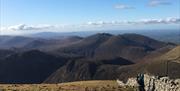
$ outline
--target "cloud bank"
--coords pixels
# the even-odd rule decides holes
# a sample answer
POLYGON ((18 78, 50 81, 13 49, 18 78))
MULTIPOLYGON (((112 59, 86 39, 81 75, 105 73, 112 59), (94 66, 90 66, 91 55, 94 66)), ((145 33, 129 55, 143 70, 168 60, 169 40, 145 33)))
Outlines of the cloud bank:
POLYGON ((180 18, 169 18, 165 19, 145 19, 141 20, 141 23, 146 24, 179 24, 180 22, 180 18))
POLYGON ((104 28, 108 26, 108 27, 115 26, 119 26, 136 25, 153 25, 164 24, 166 26, 165 24, 180 24, 180 18, 168 18, 164 19, 145 19, 134 21, 104 21, 88 22, 83 24, 75 25, 38 25, 34 26, 36 25, 31 25, 21 24, 13 26, 5 27, 1 28, 2 31, 51 31, 49 30, 54 31, 61 31, 59 32, 66 31, 73 31, 78 29, 80 30, 94 28, 94 29, 98 29, 98 27, 104 27, 104 28))
POLYGON ((180 22, 180 18, 168 18, 164 19, 144 19, 137 21, 113 21, 109 22, 101 21, 95 22, 91 22, 85 23, 88 25, 96 25, 94 26, 101 25, 125 25, 129 24, 127 25, 132 24, 179 24, 180 22))

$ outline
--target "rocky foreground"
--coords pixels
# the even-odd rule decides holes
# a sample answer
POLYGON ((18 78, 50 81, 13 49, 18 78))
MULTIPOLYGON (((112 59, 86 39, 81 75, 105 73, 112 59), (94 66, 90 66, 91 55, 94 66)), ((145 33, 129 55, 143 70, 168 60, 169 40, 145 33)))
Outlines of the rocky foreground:
MULTIPOLYGON (((168 77, 160 77, 152 76, 145 74, 144 77, 145 90, 148 91, 180 91, 180 79, 171 79, 168 77)), ((120 85, 118 86, 126 87, 124 86, 134 87, 138 87, 138 85, 136 79, 137 78, 129 78, 127 82, 125 83, 124 83, 121 81, 117 80, 117 83, 120 85)))

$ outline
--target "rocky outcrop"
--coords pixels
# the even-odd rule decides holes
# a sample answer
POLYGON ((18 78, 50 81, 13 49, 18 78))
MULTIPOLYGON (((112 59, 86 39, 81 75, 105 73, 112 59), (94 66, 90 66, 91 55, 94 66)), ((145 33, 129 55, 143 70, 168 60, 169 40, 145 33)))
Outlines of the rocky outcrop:
MULTIPOLYGON (((180 79, 169 79, 169 77, 157 77, 148 75, 144 75, 144 79, 145 89, 147 91, 180 91, 180 79)), ((137 87, 138 85, 137 80, 136 82, 136 78, 129 78, 127 82, 123 84, 123 82, 118 80, 117 79, 117 83, 121 86, 128 86, 137 87)))

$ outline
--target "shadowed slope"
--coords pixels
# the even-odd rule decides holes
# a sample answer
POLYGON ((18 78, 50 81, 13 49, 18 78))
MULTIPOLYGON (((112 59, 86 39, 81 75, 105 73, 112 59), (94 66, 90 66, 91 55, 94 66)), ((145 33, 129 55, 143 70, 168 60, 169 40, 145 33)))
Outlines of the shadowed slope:
POLYGON ((99 79, 104 80, 111 79, 115 79, 112 74, 113 74, 113 69, 114 67, 118 67, 124 65, 128 65, 133 64, 132 62, 122 58, 115 58, 117 59, 105 60, 93 60, 81 59, 69 61, 65 66, 61 67, 55 72, 47 79, 46 78, 45 83, 55 83, 66 82, 73 81, 90 80, 97 80, 99 79), (102 75, 104 74, 110 74, 108 75, 102 75), (107 71, 102 71, 105 70, 107 71), (107 73, 104 73, 105 72, 107 73))
POLYGON ((39 51, 34 50, 30 51, 21 53, 17 53, 12 55, 1 61, 0 62, 0 82, 3 83, 40 83, 43 81, 52 73, 66 62, 66 59, 61 57, 55 57, 39 51))

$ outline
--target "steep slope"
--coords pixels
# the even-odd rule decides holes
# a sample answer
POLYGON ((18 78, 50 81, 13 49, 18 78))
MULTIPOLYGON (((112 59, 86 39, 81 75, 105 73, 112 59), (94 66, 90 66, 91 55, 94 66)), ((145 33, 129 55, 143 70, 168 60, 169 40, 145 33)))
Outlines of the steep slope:
POLYGON ((161 55, 157 56, 153 58, 151 58, 151 60, 145 62, 141 62, 136 64, 122 67, 118 67, 116 70, 116 74, 115 74, 118 78, 122 80, 127 79, 127 77, 133 77, 137 76, 138 73, 146 73, 155 75, 160 76, 169 76, 171 78, 180 78, 180 72, 179 74, 180 68, 180 62, 179 64, 180 58, 180 46, 178 46, 174 48, 168 52, 165 53, 161 55))
POLYGON ((122 36, 137 43, 142 44, 145 46, 147 46, 153 49, 157 49, 160 48, 165 45, 165 43, 160 41, 155 40, 151 38, 141 35, 137 34, 126 34, 122 35, 122 36))
POLYGON ((0 82, 3 83, 40 83, 45 80, 48 76, 61 66, 65 64, 66 63, 66 59, 62 57, 56 57, 42 52, 35 50, 31 50, 33 51, 29 51, 21 53, 17 53, 12 55, 8 57, 3 60, 0 61, 0 82))
POLYGON ((120 66, 133 64, 132 62, 122 58, 116 58, 118 59, 104 60, 93 60, 81 59, 69 61, 65 66, 61 67, 49 77, 43 82, 48 83, 53 83, 68 82, 73 81, 90 80, 96 80, 100 79, 102 80, 113 79, 113 74, 112 76, 113 71, 113 67, 118 67, 120 66), (106 68, 110 74, 108 75, 103 75, 103 73, 106 68))
POLYGON ((163 55, 171 50, 177 46, 173 45, 169 45, 164 47, 163 47, 156 50, 150 53, 146 56, 139 60, 141 62, 150 62, 154 60, 154 59, 159 57, 163 55))
POLYGON ((180 46, 177 46, 177 47, 173 49, 165 54, 155 59, 150 63, 149 64, 147 67, 147 70, 151 73, 155 74, 156 75, 167 75, 171 77, 172 78, 180 78, 180 72, 179 74, 180 70, 180 46))
POLYGON ((92 75, 93 77, 95 70, 96 72, 97 66, 95 63, 86 61, 77 61, 73 60, 75 61, 71 61, 67 63, 68 64, 59 69, 54 73, 47 79, 46 80, 45 82, 48 83, 55 83, 66 82, 73 81, 88 80, 92 80, 92 75))
POLYGON ((163 59, 169 60, 173 60, 176 62, 180 62, 179 58, 180 60, 180 46, 178 46, 176 47, 164 55, 160 57, 163 59), (176 60, 177 61, 175 61, 175 60, 176 60))

